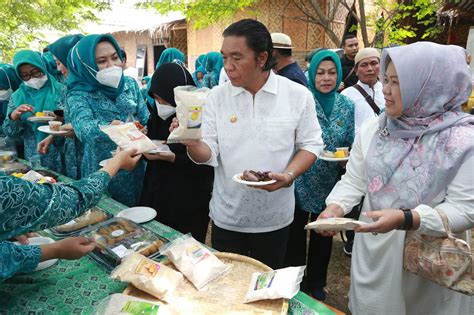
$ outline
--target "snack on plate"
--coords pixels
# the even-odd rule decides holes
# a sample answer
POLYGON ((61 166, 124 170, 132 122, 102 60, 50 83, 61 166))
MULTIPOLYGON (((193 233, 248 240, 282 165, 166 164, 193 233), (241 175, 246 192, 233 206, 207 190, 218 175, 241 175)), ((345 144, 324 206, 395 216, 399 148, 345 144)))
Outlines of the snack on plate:
POLYGON ((264 172, 249 170, 245 170, 241 178, 242 179, 246 181, 255 182, 268 181, 272 180, 269 176, 270 171, 266 171, 264 172))
POLYGON ((96 241, 97 245, 94 251, 97 255, 102 256, 113 265, 117 265, 121 259, 134 252, 142 254, 146 256, 151 256, 159 251, 164 242, 162 239, 152 232, 143 228, 139 225, 125 218, 113 218, 92 226, 79 234, 86 237, 92 238, 96 241))
POLYGON ((53 228, 54 231, 60 233, 68 233, 76 231, 88 226, 104 221, 109 218, 109 215, 99 208, 97 207, 93 207, 85 212, 84 214, 77 218, 57 227, 53 228))
POLYGON ((52 131, 59 131, 61 130, 62 122, 58 121, 52 121, 48 122, 49 125, 49 129, 52 131))
POLYGON ((94 315, 128 315, 132 314, 153 315, 164 315, 173 314, 169 309, 170 307, 166 305, 158 304, 151 301, 131 296, 118 293, 116 293, 108 296, 98 303, 95 309, 94 315))
POLYGON ((202 113, 204 104, 210 91, 208 88, 203 88, 199 89, 193 86, 179 86, 174 89, 175 100, 177 105, 176 110, 176 116, 179 121, 179 127, 172 131, 167 140, 168 143, 179 143, 184 140, 196 140, 201 139, 201 135, 202 113))
POLYGON ((154 261, 136 253, 133 253, 123 259, 120 265, 112 271, 111 278, 121 280, 119 281, 132 283, 136 287, 150 294, 159 299, 166 301, 167 296, 176 289, 176 288, 184 279, 182 274, 160 263, 154 261))
POLYGON ((17 153, 15 151, 11 151, 1 150, 0 153, 0 163, 11 163, 15 161, 17 157, 17 153))
POLYGON ((139 121, 133 121, 133 122, 138 130, 141 130, 145 128, 139 121))
POLYGON ((47 116, 47 114, 43 112, 36 112, 35 115, 35 117, 43 117, 47 116))
POLYGON ((296 295, 300 288, 300 284, 304 274, 305 266, 298 267, 291 267, 260 273, 257 272, 252 274, 251 282, 247 293, 245 299, 244 303, 247 303, 261 300, 272 299, 278 299, 282 298, 289 299, 296 295))
POLYGON ((115 142, 121 149, 136 149, 138 154, 140 154, 150 150, 157 149, 157 147, 146 135, 141 132, 133 122, 116 125, 101 126, 100 129, 109 136, 111 140, 115 142))
POLYGON ((329 218, 319 219, 309 223, 304 228, 317 231, 334 231, 353 230, 357 227, 359 227, 366 224, 366 223, 362 221, 358 221, 350 218, 333 217, 329 218))
POLYGON ((176 239, 161 248, 160 253, 167 256, 169 260, 173 263, 178 270, 183 273, 190 282, 199 290, 200 290, 208 284, 216 279, 227 271, 229 267, 222 262, 203 245, 190 236, 190 234, 186 234, 176 239))

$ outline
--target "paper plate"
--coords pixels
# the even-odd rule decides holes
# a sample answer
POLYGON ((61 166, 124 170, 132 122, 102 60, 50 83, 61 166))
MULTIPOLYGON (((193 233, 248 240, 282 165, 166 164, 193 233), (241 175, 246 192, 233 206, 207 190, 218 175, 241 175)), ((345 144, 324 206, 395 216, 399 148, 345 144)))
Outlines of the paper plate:
POLYGON ((330 157, 323 155, 321 155, 317 158, 321 160, 334 162, 347 161, 349 160, 349 157, 339 158, 330 157))
POLYGON ((136 223, 144 223, 149 221, 155 218, 157 214, 156 210, 152 208, 148 207, 138 206, 139 207, 134 207, 123 210, 119 212, 116 216, 121 218, 125 218, 133 221, 136 223))
POLYGON ((238 173, 232 177, 232 180, 238 183, 251 186, 263 186, 272 184, 276 182, 276 180, 265 181, 261 181, 257 182, 247 181, 242 179, 243 173, 238 173))
POLYGON ((103 167, 106 166, 107 162, 112 159, 110 158, 111 159, 106 159, 99 162, 99 166, 103 167))
POLYGON ((150 150, 144 153, 151 154, 167 153, 171 152, 171 151, 168 145, 164 144, 163 145, 163 140, 152 140, 152 142, 159 148, 151 150, 150 150))
MULTIPOLYGON (((33 238, 28 238, 29 242, 30 243, 26 245, 40 245, 51 244, 55 242, 52 238, 46 237, 31 237, 33 238)), ((35 270, 35 271, 39 271, 50 267, 55 264, 58 260, 59 259, 52 259, 46 261, 40 262, 35 270)), ((18 245, 22 245, 18 242, 14 242, 14 244, 18 245)))
POLYGON ((57 118, 50 116, 32 116, 26 119, 29 121, 34 122, 47 122, 55 120, 57 118))
POLYGON ((57 131, 50 130, 49 125, 45 125, 43 126, 39 126, 37 129, 42 132, 53 135, 58 135, 67 134, 68 132, 67 130, 63 130, 57 131))
POLYGON ((348 218, 343 218, 338 217, 334 218, 320 219, 310 223, 305 226, 305 229, 320 231, 336 231, 349 230, 353 230, 357 227, 367 224, 367 223, 348 218))

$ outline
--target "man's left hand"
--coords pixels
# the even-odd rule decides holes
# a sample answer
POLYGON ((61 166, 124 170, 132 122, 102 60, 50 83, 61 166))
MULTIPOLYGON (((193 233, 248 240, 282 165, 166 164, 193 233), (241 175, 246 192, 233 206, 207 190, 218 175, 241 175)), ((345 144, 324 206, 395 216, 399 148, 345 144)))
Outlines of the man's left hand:
POLYGON ((290 174, 286 173, 270 173, 269 176, 272 179, 276 180, 276 182, 272 184, 263 186, 252 186, 250 187, 262 189, 270 192, 275 191, 283 187, 288 187, 288 186, 292 181, 293 180, 290 174))

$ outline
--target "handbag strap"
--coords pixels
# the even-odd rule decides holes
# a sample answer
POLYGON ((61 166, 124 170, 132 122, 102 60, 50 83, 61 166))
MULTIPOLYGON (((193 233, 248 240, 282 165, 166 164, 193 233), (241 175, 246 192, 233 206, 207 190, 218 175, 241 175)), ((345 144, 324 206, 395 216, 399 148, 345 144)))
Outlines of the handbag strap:
POLYGON ((449 237, 453 237, 453 235, 451 231, 451 229, 449 225, 448 219, 445 213, 441 210, 437 208, 435 208, 435 209, 441 218, 442 222, 446 232, 449 237))
POLYGON ((357 89, 362 95, 365 99, 366 101, 371 107, 376 114, 377 115, 379 115, 381 111, 379 107, 376 104, 373 99, 359 84, 355 84, 353 87, 357 89))

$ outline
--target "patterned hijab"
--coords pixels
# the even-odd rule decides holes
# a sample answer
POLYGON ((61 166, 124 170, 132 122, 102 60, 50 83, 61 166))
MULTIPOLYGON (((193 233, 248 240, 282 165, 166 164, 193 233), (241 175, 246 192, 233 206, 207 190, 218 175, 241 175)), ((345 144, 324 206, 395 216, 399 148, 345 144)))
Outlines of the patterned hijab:
POLYGON ((393 62, 397 72, 403 105, 403 115, 398 118, 392 118, 383 113, 379 121, 379 131, 371 141, 367 158, 368 195, 373 210, 387 208, 413 208, 420 204, 428 203, 440 193, 455 177, 461 164, 474 153, 474 117, 461 111, 461 106, 468 98, 472 90, 471 76, 468 68, 465 49, 458 46, 448 46, 427 42, 420 42, 410 45, 383 50, 381 62, 383 76, 389 63, 393 62))
POLYGON ((324 49, 316 52, 316 54, 312 57, 310 66, 308 71, 309 75, 309 82, 308 86, 313 95, 317 100, 322 107, 326 117, 329 117, 331 113, 335 103, 337 90, 342 80, 342 68, 339 56, 335 53, 329 50, 324 49), (315 84, 315 77, 317 73, 317 70, 320 64, 323 60, 328 60, 333 61, 336 67, 337 77, 336 84, 335 88, 331 91, 327 93, 322 93, 316 89, 315 84))
POLYGON ((92 70, 99 71, 96 61, 95 52, 96 47, 100 42, 107 41, 111 43, 115 48, 120 59, 122 59, 121 49, 113 36, 108 34, 94 34, 83 37, 70 51, 68 57, 67 68, 69 73, 67 81, 68 91, 100 92, 109 98, 115 100, 123 90, 124 86, 124 75, 122 74, 119 86, 116 88, 100 84, 97 80, 95 74, 92 70))
POLYGON ((196 86, 201 87, 202 84, 199 81, 196 74, 201 73, 205 74, 206 73, 205 68, 207 58, 206 54, 202 54, 196 59, 195 64, 195 70, 192 75, 192 77, 196 85, 196 86))

